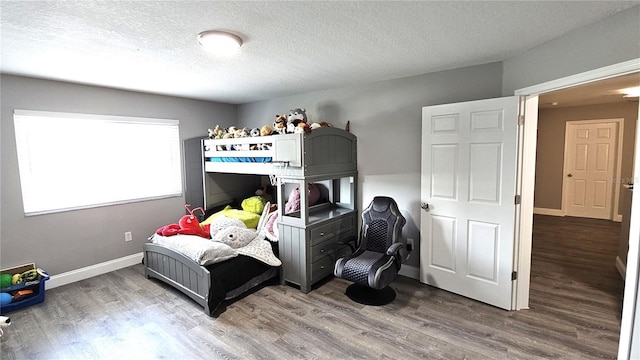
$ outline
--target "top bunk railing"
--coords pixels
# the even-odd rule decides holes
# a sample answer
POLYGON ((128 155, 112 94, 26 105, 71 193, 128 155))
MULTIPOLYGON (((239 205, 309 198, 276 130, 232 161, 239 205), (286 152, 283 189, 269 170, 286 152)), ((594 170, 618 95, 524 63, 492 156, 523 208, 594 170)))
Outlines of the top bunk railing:
POLYGON ((308 171, 317 172, 330 172, 334 170, 356 170, 356 137, 352 134, 345 130, 334 128, 318 128, 309 133, 281 134, 268 136, 203 140, 204 160, 204 167, 206 172, 269 174, 275 173, 274 167, 279 168, 286 166, 296 177, 308 171), (340 169, 335 168, 335 164, 339 164, 340 169))

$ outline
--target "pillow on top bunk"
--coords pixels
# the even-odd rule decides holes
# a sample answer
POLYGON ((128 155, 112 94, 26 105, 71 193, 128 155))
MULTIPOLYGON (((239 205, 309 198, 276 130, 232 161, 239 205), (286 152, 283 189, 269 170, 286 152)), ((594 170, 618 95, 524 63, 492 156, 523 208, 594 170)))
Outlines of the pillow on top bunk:
POLYGON ((247 228, 251 228, 256 229, 260 218, 260 215, 247 211, 242 210, 234 209, 228 204, 224 209, 212 215, 208 218, 199 224, 202 226, 209 224, 218 217, 223 215, 230 218, 235 219, 241 220, 245 224, 247 228))

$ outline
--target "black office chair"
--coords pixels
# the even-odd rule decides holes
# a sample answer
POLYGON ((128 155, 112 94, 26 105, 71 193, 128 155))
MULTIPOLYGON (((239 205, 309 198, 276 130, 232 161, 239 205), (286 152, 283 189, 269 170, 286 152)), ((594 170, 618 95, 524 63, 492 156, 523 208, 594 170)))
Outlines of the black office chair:
MULTIPOLYGON (((400 212, 394 199, 387 197, 379 196, 374 198, 370 204, 362 213, 362 226, 358 247, 350 256, 338 259, 334 269, 334 275, 354 283, 347 288, 346 293, 353 301, 368 305, 383 305, 389 303, 395 299, 396 293, 389 285, 396 277, 403 262, 407 259, 409 254, 406 250, 405 244, 400 242, 401 233, 406 221, 400 212)), ((346 241, 356 241, 355 237, 346 241)))

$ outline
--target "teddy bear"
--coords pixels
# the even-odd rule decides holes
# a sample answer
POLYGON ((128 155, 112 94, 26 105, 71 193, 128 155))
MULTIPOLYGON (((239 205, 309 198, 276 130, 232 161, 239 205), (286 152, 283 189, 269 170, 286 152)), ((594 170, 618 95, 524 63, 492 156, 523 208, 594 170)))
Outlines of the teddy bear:
POLYGON ((275 118, 273 125, 273 132, 279 134, 286 134, 287 132, 287 116, 283 114, 281 115, 276 115, 275 118))
POLYGON ((260 130, 260 136, 268 136, 272 134, 273 133, 273 129, 268 125, 264 125, 260 130))

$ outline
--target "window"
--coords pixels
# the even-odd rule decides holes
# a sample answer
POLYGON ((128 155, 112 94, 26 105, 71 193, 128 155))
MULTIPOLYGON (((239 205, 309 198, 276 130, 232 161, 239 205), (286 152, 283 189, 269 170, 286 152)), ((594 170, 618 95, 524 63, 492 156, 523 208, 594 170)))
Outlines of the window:
POLYGON ((179 131, 179 122, 175 120, 46 112, 37 111, 14 110, 14 119, 19 168, 25 216, 173 196, 181 196, 182 190, 179 131))

